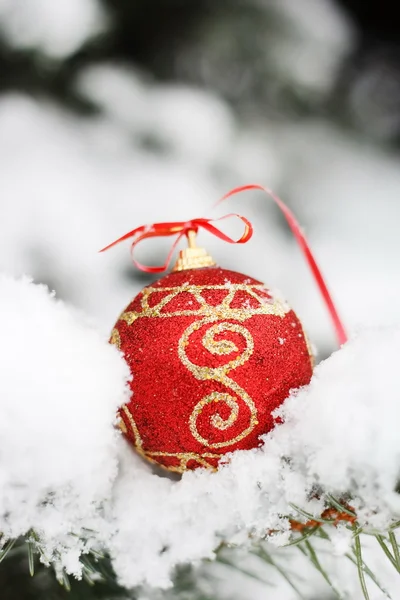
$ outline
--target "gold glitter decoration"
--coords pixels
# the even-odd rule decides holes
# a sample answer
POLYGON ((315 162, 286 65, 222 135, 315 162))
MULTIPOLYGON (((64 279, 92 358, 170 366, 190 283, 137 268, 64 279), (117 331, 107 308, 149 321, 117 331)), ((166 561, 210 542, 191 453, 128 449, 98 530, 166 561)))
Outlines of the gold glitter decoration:
POLYGON ((231 410, 230 416, 225 420, 218 414, 216 414, 211 417, 211 421, 215 428, 222 430, 229 428, 236 420, 239 412, 239 407, 236 399, 228 394, 224 393, 214 392, 201 400, 196 406, 190 418, 190 427, 193 435, 195 438, 197 433, 196 424, 196 420, 205 405, 212 402, 219 402, 221 401, 227 404, 231 410))
POLYGON ((128 325, 131 325, 137 318, 137 314, 138 313, 126 311, 128 312, 124 312, 120 317, 120 320, 124 320, 128 325))
POLYGON ((306 343, 307 349, 310 359, 312 369, 314 369, 315 363, 315 357, 313 352, 311 343, 307 335, 303 329, 304 338, 306 343))
POLYGON ((176 287, 145 287, 142 293, 140 311, 124 311, 118 319, 126 321, 129 326, 137 319, 145 317, 156 318, 166 318, 178 316, 189 316, 214 317, 220 319, 232 319, 243 321, 254 315, 272 315, 283 317, 291 310, 286 303, 278 299, 274 298, 269 301, 263 296, 258 294, 258 291, 265 291, 264 285, 260 284, 249 285, 245 284, 211 285, 201 286, 197 285, 186 284, 176 287), (169 302, 183 292, 190 293, 200 306, 199 308, 162 312, 169 302), (245 306, 240 308, 231 308, 230 305, 237 291, 244 291, 258 303, 258 307, 245 306), (209 305, 201 293, 208 290, 224 290, 228 292, 223 301, 217 306, 209 305), (152 294, 160 292, 169 292, 158 303, 151 307, 149 305, 149 300, 152 294))
POLYGON ((188 232, 188 241, 189 247, 180 251, 179 256, 171 272, 175 272, 189 269, 200 268, 215 266, 216 264, 212 257, 207 252, 204 248, 198 248, 195 241, 196 237, 196 232, 192 230, 188 232))
POLYGON ((135 445, 137 450, 142 454, 144 454, 142 446, 143 446, 142 440, 139 431, 131 413, 126 405, 123 405, 122 408, 123 411, 127 417, 133 433, 135 437, 135 445))
POLYGON ((216 333, 220 333, 227 328, 223 326, 226 324, 218 324, 218 325, 211 327, 206 333, 203 338, 202 343, 205 348, 209 351, 214 354, 221 355, 229 354, 233 352, 238 350, 237 346, 230 340, 215 340, 214 335, 216 333))
POLYGON ((114 345, 119 349, 121 348, 121 341, 119 331, 115 328, 111 331, 110 343, 114 345))
POLYGON ((187 248, 181 252, 172 271, 173 272, 196 268, 202 268, 206 267, 215 266, 216 264, 212 257, 207 253, 205 249, 201 248, 194 248, 196 249, 187 248))
POLYGON ((247 428, 235 437, 223 442, 212 443, 201 436, 197 428, 197 420, 206 405, 212 402, 223 402, 228 405, 231 410, 229 417, 225 420, 218 414, 211 416, 211 422, 214 427, 220 430, 225 430, 232 426, 237 419, 239 412, 239 405, 236 398, 226 393, 214 392, 204 398, 197 403, 189 419, 189 427, 194 438, 201 444, 210 448, 222 448, 237 443, 249 435, 257 424, 257 410, 253 401, 244 389, 226 374, 244 364, 250 357, 254 350, 254 341, 249 331, 242 325, 230 323, 217 323, 210 327, 203 337, 202 344, 210 353, 219 355, 224 354, 230 354, 234 351, 238 351, 236 345, 227 340, 223 341, 215 340, 214 336, 225 331, 235 332, 243 336, 246 342, 246 346, 243 352, 234 359, 219 367, 204 367, 196 365, 189 360, 186 351, 191 334, 205 325, 209 324, 219 318, 215 316, 205 318, 190 325, 180 338, 178 346, 178 355, 185 367, 199 380, 213 380, 217 381, 236 393, 250 410, 250 422, 247 428))
POLYGON ((196 462, 201 466, 209 469, 216 470, 215 466, 206 460, 208 458, 220 459, 222 455, 218 454, 207 453, 199 454, 190 452, 184 453, 151 452, 145 454, 146 459, 170 471, 178 473, 184 473, 187 469, 187 463, 192 460, 196 462), (167 467, 161 464, 155 459, 157 457, 176 457, 180 462, 180 464, 176 466, 169 466, 167 467))
MULTIPOLYGON (((135 439, 135 448, 140 455, 147 460, 169 471, 172 471, 181 474, 187 470, 187 463, 192 460, 198 463, 201 467, 216 470, 215 466, 206 460, 208 458, 220 459, 221 458, 220 454, 208 453, 207 452, 200 454, 191 452, 183 453, 172 453, 160 451, 150 451, 148 452, 143 449, 143 443, 136 423, 128 408, 125 404, 121 409, 127 417, 131 431, 134 435, 135 439), (175 457, 179 462, 179 464, 175 466, 170 465, 166 466, 163 465, 157 461, 157 457, 175 457)), ((121 430, 125 433, 127 433, 127 428, 125 422, 121 419, 118 424, 121 430)))
POLYGON ((122 433, 126 434, 127 432, 127 428, 125 423, 122 418, 120 418, 117 424, 119 428, 122 432, 122 433))

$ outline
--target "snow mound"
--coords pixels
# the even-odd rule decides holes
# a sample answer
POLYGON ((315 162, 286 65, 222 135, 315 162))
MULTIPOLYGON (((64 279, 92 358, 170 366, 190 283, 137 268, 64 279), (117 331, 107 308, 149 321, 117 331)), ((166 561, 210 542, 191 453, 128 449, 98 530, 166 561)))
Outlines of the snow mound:
POLYGON ((126 398, 128 369, 118 352, 78 315, 49 293, 45 286, 35 285, 27 279, 15 280, 2 275, 0 279, 0 329, 2 333, 0 357, 0 531, 7 537, 23 536, 33 527, 45 543, 44 553, 52 560, 59 552, 68 571, 79 572, 78 559, 82 546, 75 536, 83 536, 84 528, 98 530, 101 504, 110 493, 117 471, 117 434, 113 426, 117 408, 126 398))

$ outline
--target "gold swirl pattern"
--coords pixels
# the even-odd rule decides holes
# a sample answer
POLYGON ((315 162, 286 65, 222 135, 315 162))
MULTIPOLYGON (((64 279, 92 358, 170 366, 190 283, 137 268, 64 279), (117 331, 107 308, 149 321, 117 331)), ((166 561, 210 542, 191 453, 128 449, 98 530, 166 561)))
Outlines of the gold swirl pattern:
POLYGON ((254 350, 254 342, 250 333, 243 325, 226 322, 220 322, 211 326, 202 338, 202 344, 209 352, 215 355, 227 355, 240 350, 231 340, 218 340, 214 337, 226 331, 237 333, 243 336, 246 346, 242 353, 224 365, 215 368, 199 366, 191 362, 186 353, 186 349, 190 342, 189 337, 202 327, 215 321, 217 317, 207 317, 191 324, 185 331, 179 340, 178 349, 179 358, 187 369, 199 380, 216 380, 234 392, 247 406, 250 412, 250 421, 248 427, 235 437, 222 442, 212 443, 200 434, 197 427, 197 421, 205 406, 213 402, 224 402, 230 409, 230 416, 225 420, 217 413, 211 417, 211 423, 214 428, 222 431, 228 429, 236 422, 239 412, 239 404, 237 398, 227 393, 214 392, 205 397, 196 404, 189 419, 189 427, 194 438, 201 444, 209 448, 221 448, 237 443, 249 435, 258 423, 256 406, 247 392, 228 376, 229 372, 244 364, 250 357, 254 350))
MULTIPOLYGON (((215 470, 215 467, 206 459, 219 459, 221 455, 206 452, 200 455, 192 452, 183 452, 173 453, 162 451, 144 451, 142 439, 136 423, 127 405, 122 405, 121 410, 125 415, 128 421, 131 433, 134 435, 136 452, 146 460, 170 471, 182 474, 187 468, 187 463, 191 461, 196 462, 199 466, 215 470), (170 457, 178 460, 179 464, 175 466, 171 465, 167 467, 157 460, 157 458, 170 457)), ((122 418, 118 421, 118 425, 122 432, 126 434, 128 430, 126 425, 122 418)))

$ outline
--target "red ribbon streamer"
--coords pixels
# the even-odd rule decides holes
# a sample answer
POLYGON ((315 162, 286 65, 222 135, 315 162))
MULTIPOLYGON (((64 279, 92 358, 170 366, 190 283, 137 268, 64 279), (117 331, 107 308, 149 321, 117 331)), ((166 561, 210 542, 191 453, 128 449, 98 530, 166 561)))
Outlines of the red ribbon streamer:
POLYGON ((293 213, 277 195, 273 191, 266 187, 258 184, 250 184, 235 188, 223 196, 214 206, 218 205, 225 200, 243 191, 258 190, 264 191, 275 203, 279 207, 285 218, 299 246, 305 257, 319 289, 332 320, 337 338, 340 345, 344 344, 348 338, 343 324, 340 318, 324 279, 302 230, 293 213))
MULTIPOLYGON (((230 213, 218 219, 197 218, 189 221, 156 223, 138 227, 121 237, 104 248, 100 252, 105 251, 119 243, 133 237, 131 249, 133 262, 140 270, 151 273, 157 273, 164 272, 168 267, 175 249, 180 240, 184 235, 188 236, 189 230, 197 233, 200 227, 224 241, 232 244, 245 243, 253 236, 253 225, 244 217, 235 213, 230 213), (138 243, 145 239, 153 237, 167 237, 177 235, 164 264, 159 266, 148 266, 140 264, 133 256, 133 252, 138 243), (245 228, 241 237, 236 240, 228 236, 211 223, 225 219, 235 217, 244 223, 245 228)), ((251 184, 234 188, 217 201, 214 206, 218 205, 232 196, 245 191, 256 190, 264 191, 275 203, 281 210, 310 268, 332 320, 338 341, 340 345, 347 341, 347 335, 326 284, 305 237, 294 215, 279 197, 266 187, 256 184, 251 184)))

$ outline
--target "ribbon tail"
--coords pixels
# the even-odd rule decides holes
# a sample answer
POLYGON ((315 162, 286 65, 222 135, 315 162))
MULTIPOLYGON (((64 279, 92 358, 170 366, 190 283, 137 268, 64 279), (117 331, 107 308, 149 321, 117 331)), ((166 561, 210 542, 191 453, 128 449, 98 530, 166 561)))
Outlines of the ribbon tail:
POLYGON ((249 184, 232 189, 214 204, 215 207, 232 196, 245 191, 258 190, 265 192, 275 203, 279 207, 285 218, 300 248, 304 255, 315 280, 333 323, 337 338, 340 345, 344 344, 348 338, 343 324, 334 303, 325 281, 319 268, 305 236, 303 233, 297 220, 292 212, 286 205, 273 191, 266 187, 258 184, 249 184))
POLYGON ((147 226, 140 226, 142 227, 138 227, 131 231, 125 234, 116 240, 100 250, 99 249, 99 253, 104 252, 118 244, 138 234, 144 232, 147 226))

